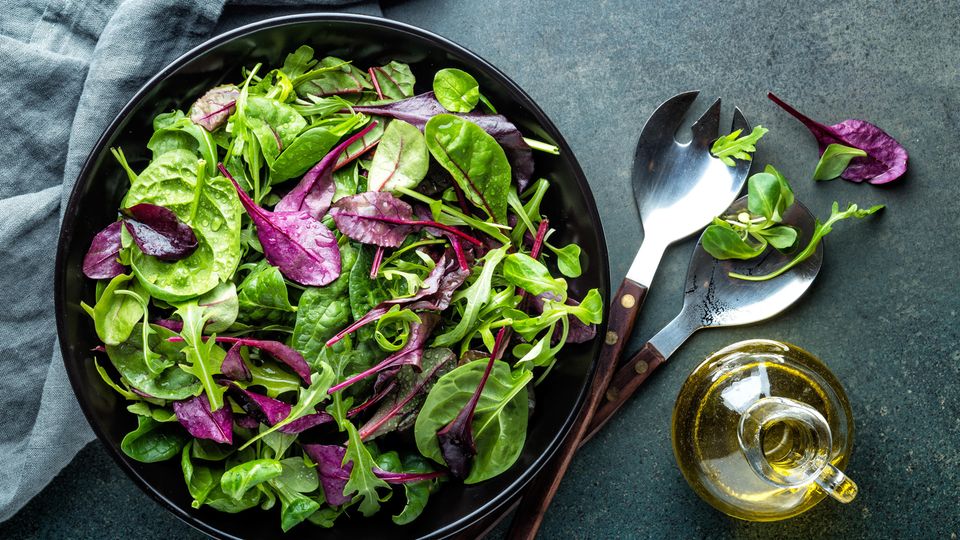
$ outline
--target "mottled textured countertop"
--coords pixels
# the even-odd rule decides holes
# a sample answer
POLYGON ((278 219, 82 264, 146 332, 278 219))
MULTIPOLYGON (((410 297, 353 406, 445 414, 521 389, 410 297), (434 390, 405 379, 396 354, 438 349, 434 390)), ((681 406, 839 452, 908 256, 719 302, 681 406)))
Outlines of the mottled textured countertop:
MULTIPOLYGON (((828 237, 823 271, 812 291, 779 319, 754 327, 704 331, 691 339, 604 432, 578 455, 544 524, 543 538, 676 537, 733 537, 955 538, 960 531, 960 302, 960 183, 957 164, 960 153, 960 10, 955 2, 755 2, 517 1, 423 0, 388 7, 387 16, 438 32, 484 56, 527 90, 567 136, 591 183, 606 230, 613 281, 622 279, 642 234, 628 181, 633 148, 642 123, 659 102, 680 91, 702 88, 704 97, 723 96, 727 118, 733 105, 741 106, 752 123, 771 128, 756 158, 757 165, 772 163, 791 180, 798 197, 823 219, 833 201, 889 205, 879 219, 843 223, 828 237), (859 499, 847 507, 828 501, 800 517, 781 523, 751 524, 726 517, 698 499, 679 474, 670 446, 670 413, 681 382, 702 358, 726 344, 756 336, 794 342, 821 357, 842 381, 850 397, 856 424, 855 450, 847 471, 860 485, 859 499), (811 116, 831 124, 850 117, 871 120, 899 139, 911 154, 907 177, 889 187, 808 181, 817 160, 816 144, 806 130, 765 98, 770 89, 811 116)), ((191 538, 201 536, 148 499, 94 442, 15 518, 0 525, 0 538, 191 538)), ((634 350, 676 314, 692 239, 669 250, 653 283, 632 344, 634 350)))

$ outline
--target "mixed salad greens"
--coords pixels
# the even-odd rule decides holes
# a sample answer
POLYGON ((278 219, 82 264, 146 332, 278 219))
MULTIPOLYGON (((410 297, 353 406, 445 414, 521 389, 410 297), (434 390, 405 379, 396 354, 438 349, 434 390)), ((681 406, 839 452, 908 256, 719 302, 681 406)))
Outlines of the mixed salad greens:
POLYGON ((243 82, 212 87, 187 110, 157 115, 147 158, 129 161, 121 149, 112 150, 131 182, 114 222, 96 235, 84 260, 84 274, 97 281, 94 306, 84 305, 103 344, 95 361, 102 379, 126 400, 139 425, 122 440, 121 449, 134 460, 150 463, 178 458, 193 505, 231 512, 279 506, 283 531, 305 521, 329 528, 343 513, 376 514, 389 499, 395 524, 409 523, 422 512, 431 493, 447 478, 480 483, 509 469, 523 448, 534 388, 548 375, 563 345, 591 340, 602 317, 602 299, 597 289, 572 299, 566 279, 581 275, 579 245, 556 245, 541 205, 550 182, 534 177, 533 149, 556 153, 556 146, 527 138, 482 95, 476 79, 457 69, 435 72, 431 91, 414 95, 416 79, 409 66, 395 61, 363 71, 350 62, 331 57, 319 58, 305 45, 289 55, 281 68, 264 72, 260 64, 243 73, 243 82))

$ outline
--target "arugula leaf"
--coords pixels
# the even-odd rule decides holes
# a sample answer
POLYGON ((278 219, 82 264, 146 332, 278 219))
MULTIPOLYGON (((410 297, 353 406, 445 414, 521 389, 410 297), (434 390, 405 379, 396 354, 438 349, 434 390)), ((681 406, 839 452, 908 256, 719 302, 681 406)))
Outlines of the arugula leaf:
POLYGON ((388 484, 376 476, 374 469, 375 463, 369 451, 365 446, 352 423, 346 421, 346 427, 348 434, 348 441, 346 453, 343 460, 343 464, 352 463, 349 479, 344 487, 344 494, 355 493, 354 500, 360 502, 358 509, 365 516, 371 516, 380 510, 380 502, 385 500, 376 490, 383 488, 389 488, 388 484))
POLYGON ((838 203, 834 202, 831 210, 831 214, 827 221, 822 223, 818 219, 809 244, 789 262, 771 273, 758 276, 753 276, 730 272, 729 277, 751 281, 763 281, 777 277, 808 258, 814 254, 822 238, 832 231, 832 226, 837 222, 849 218, 862 218, 872 214, 882 209, 885 205, 878 205, 865 209, 859 209, 856 204, 850 204, 847 209, 841 212, 838 203))
POLYGON ((479 265, 482 269, 476 280, 465 290, 455 295, 454 301, 463 299, 465 303, 460 320, 455 327, 435 338, 433 347, 449 347, 462 340, 477 323, 480 309, 488 303, 491 292, 491 285, 494 272, 506 256, 507 251, 510 247, 509 243, 499 248, 491 250, 486 254, 479 265))
POLYGON ((479 85, 474 77, 464 71, 453 68, 446 68, 436 72, 433 82, 433 89, 437 99, 444 108, 451 112, 464 113, 472 111, 476 106, 480 98, 479 85))
POLYGON ((737 130, 716 140, 711 147, 711 153, 726 165, 732 167, 737 166, 733 158, 750 161, 752 158, 750 154, 756 151, 755 143, 770 130, 759 126, 755 126, 750 134, 740 137, 742 129, 737 130))
POLYGON ((813 179, 817 181, 834 179, 840 176, 847 167, 852 159, 856 157, 866 157, 867 153, 860 149, 836 143, 833 143, 828 145, 821 156, 819 161, 813 174, 813 179))
POLYGON ((316 413, 316 407, 328 398, 327 391, 334 381, 335 377, 333 370, 327 364, 320 364, 320 370, 314 375, 312 384, 307 388, 302 388, 296 404, 291 407, 290 413, 286 418, 250 439, 241 446, 241 450, 248 447, 254 442, 269 434, 274 432, 294 421, 310 414, 316 413))
POLYGON ((182 350, 186 357, 187 363, 179 365, 182 370, 195 376, 200 382, 209 401, 211 411, 222 409, 224 405, 223 394, 227 388, 214 381, 213 376, 221 373, 220 367, 226 355, 225 351, 217 346, 214 339, 203 340, 202 332, 207 319, 206 310, 198 305, 195 301, 179 305, 176 312, 183 322, 183 329, 180 334, 183 339, 185 346, 182 350))
POLYGON ((287 55, 281 69, 290 79, 295 79, 301 75, 309 71, 318 62, 313 58, 314 52, 312 47, 306 45, 302 45, 296 49, 296 51, 287 55))

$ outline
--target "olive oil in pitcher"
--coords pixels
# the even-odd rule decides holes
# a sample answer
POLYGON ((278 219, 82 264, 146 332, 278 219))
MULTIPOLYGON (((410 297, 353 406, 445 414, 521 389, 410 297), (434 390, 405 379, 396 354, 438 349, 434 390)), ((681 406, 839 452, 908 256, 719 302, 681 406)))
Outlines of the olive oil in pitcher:
POLYGON ((857 486, 839 470, 846 466, 852 448, 853 428, 851 411, 843 388, 825 365, 809 353, 792 345, 766 340, 750 340, 729 346, 707 358, 690 376, 682 387, 674 409, 672 435, 675 455, 682 473, 699 496, 718 509, 734 517, 754 521, 772 521, 791 517, 807 510, 829 495, 842 502, 849 502, 856 496, 857 486))

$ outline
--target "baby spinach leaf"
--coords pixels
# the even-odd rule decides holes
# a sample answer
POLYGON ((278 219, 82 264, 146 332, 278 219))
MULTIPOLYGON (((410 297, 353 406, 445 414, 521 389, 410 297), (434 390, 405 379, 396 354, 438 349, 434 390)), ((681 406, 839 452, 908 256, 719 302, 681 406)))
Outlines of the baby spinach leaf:
POLYGON ((297 310, 289 302, 287 288, 279 269, 265 261, 260 261, 250 272, 238 287, 239 319, 247 322, 278 323, 285 321, 297 310))
POLYGON ((194 155, 184 150, 173 150, 154 159, 138 177, 123 200, 122 207, 130 207, 144 202, 168 208, 197 234, 199 246, 190 256, 172 263, 163 262, 145 255, 138 249, 133 250, 131 260, 134 270, 141 282, 154 297, 170 302, 176 302, 203 294, 213 288, 221 281, 228 281, 232 276, 240 259, 240 222, 242 209, 230 183, 222 176, 207 178, 203 161, 198 162, 194 155))
POLYGON ((295 491, 301 493, 309 493, 315 490, 319 487, 319 483, 317 471, 312 467, 306 464, 303 457, 298 456, 281 460, 283 470, 281 474, 277 479, 286 486, 295 491))
MULTIPOLYGON (((117 345, 107 345, 106 350, 111 362, 123 378, 133 387, 142 392, 158 399, 181 400, 194 395, 201 390, 200 382, 193 376, 174 365, 165 369, 158 374, 154 374, 145 363, 143 349, 143 342, 139 334, 143 331, 138 323, 129 339, 117 345)), ((152 325, 152 332, 148 338, 148 344, 151 350, 166 361, 179 364, 185 362, 186 358, 178 346, 166 340, 176 334, 168 329, 157 325, 152 325)))
POLYGON ((369 451, 364 444, 352 423, 346 421, 346 426, 348 434, 348 442, 343 461, 344 466, 348 463, 352 464, 349 478, 344 487, 344 493, 356 493, 354 499, 360 502, 358 509, 363 515, 368 517, 380 510, 380 503, 384 500, 376 490, 382 488, 389 488, 388 484, 376 476, 374 472, 375 463, 369 451))
POLYGON ((807 127, 817 140, 820 153, 824 154, 829 145, 836 144, 859 149, 865 152, 866 156, 853 158, 840 174, 842 178, 855 182, 867 181, 873 184, 881 184, 893 181, 899 178, 907 171, 908 154, 904 147, 892 137, 875 125, 865 121, 852 119, 830 126, 819 123, 804 115, 771 93, 767 93, 769 98, 807 127))
POLYGON ((105 345, 117 345, 126 341, 130 336, 135 326, 143 315, 143 309, 136 299, 127 295, 117 294, 121 290, 128 290, 144 298, 149 299, 149 295, 140 284, 139 280, 135 279, 130 275, 121 274, 113 278, 104 290, 100 298, 93 309, 93 316, 97 335, 105 345))
MULTIPOLYGON (((512 374, 508 364, 496 360, 480 395, 471 424, 477 451, 465 480, 467 484, 477 483, 495 476, 510 468, 519 456, 525 441, 528 412, 528 400, 526 387, 533 375, 524 369, 512 374)), ((487 364, 487 359, 474 361, 459 367, 440 378, 431 390, 417 418, 415 432, 417 446, 421 454, 441 464, 445 464, 437 438, 437 432, 457 417, 461 410, 472 397, 482 378, 487 364)))
POLYGON ((506 256, 503 265, 503 276, 506 281, 524 290, 533 295, 538 295, 548 292, 562 299, 566 298, 567 285, 565 280, 561 278, 553 278, 547 268, 542 264, 528 255, 518 252, 506 256))
POLYGON ((233 183, 242 203, 256 226, 258 237, 267 261, 280 269, 284 276, 302 285, 322 286, 328 284, 339 276, 341 270, 339 250, 336 237, 327 227, 304 211, 292 212, 271 212, 257 206, 229 174, 221 163, 220 169, 233 183))
POLYGON ((244 119, 247 125, 256 137, 267 165, 272 167, 278 157, 294 140, 297 136, 307 125, 306 120, 291 106, 278 100, 259 96, 249 96, 244 106, 244 119))
MULTIPOLYGON (((403 483, 406 497, 406 502, 402 510, 399 514, 392 516, 392 521, 398 525, 405 525, 415 520, 423 511, 431 493, 439 488, 439 482, 433 479, 416 482, 403 483)), ((433 467, 421 456, 412 453, 404 456, 402 462, 402 470, 406 473, 418 473, 425 474, 433 472, 433 467)))
POLYGON ((715 219, 713 223, 705 229, 701 239, 701 244, 705 251, 718 260, 737 259, 745 260, 758 256, 765 250, 767 245, 766 241, 758 242, 751 241, 743 237, 728 223, 722 220, 715 219))
POLYGON ((392 61, 384 66, 370 68, 370 78, 372 83, 382 98, 389 99, 401 99, 413 96, 415 77, 407 64, 401 63, 396 61, 392 61))
POLYGON ((330 127, 324 126, 311 127, 299 134, 296 138, 278 157, 271 166, 271 183, 277 183, 305 173, 317 163, 317 156, 327 154, 336 144, 339 139, 358 124, 359 115, 349 117, 338 125, 330 127))
POLYGON ((424 137, 418 128, 401 120, 393 120, 386 128, 375 153, 368 174, 368 190, 373 191, 387 191, 394 192, 398 187, 414 189, 426 175, 429 164, 429 155, 424 137))
POLYGON ((426 144, 434 158, 451 174, 470 202, 482 209, 498 223, 506 223, 507 196, 511 180, 511 168, 503 150, 497 141, 476 124, 453 115, 442 114, 433 117, 427 123, 425 129, 426 144))
MULTIPOLYGON (((298 306, 296 323, 291 340, 292 345, 296 350, 300 351, 311 365, 320 357, 327 341, 349 322, 350 316, 349 297, 344 293, 339 294, 328 290, 333 285, 322 288, 308 288, 301 296, 298 306)), ((342 249, 341 254, 349 252, 342 249)))
POLYGON ((84 275, 91 279, 111 279, 126 272, 126 268, 118 259, 121 248, 121 241, 120 236, 122 225, 122 221, 115 221, 95 235, 87 252, 84 257, 82 265, 84 275))
POLYGON ((190 226, 180 221, 173 212, 163 207, 147 203, 142 203, 120 210, 125 217, 123 220, 124 226, 133 238, 142 253, 152 256, 164 261, 174 261, 182 259, 191 254, 198 246, 197 238, 190 226))
POLYGON ((233 439, 233 415, 229 405, 213 409, 205 396, 201 395, 184 400, 174 402, 172 406, 179 422, 193 437, 200 439, 208 439, 220 443, 231 444, 233 439))
POLYGON ((436 338, 433 343, 433 347, 448 347, 460 342, 477 323, 480 310, 489 300, 493 275, 505 256, 511 244, 505 244, 500 248, 491 250, 483 257, 482 262, 478 264, 481 269, 478 277, 460 296, 465 302, 460 320, 456 326, 436 338))
POLYGON ((271 459, 258 459, 240 464, 224 472, 220 480, 221 487, 225 494, 235 499, 241 499, 248 490, 262 483, 282 475, 282 466, 279 461, 271 459))
POLYGON ((281 529, 286 532, 306 519, 320 509, 319 503, 291 489, 282 482, 278 480, 271 480, 270 484, 277 493, 281 501, 281 529))
POLYGON ((480 97, 479 86, 476 80, 470 74, 456 68, 445 68, 436 72, 433 82, 433 90, 437 99, 444 108, 451 112, 466 113, 472 111, 476 106, 480 97))
POLYGON ((711 147, 711 154, 722 161, 727 166, 732 167, 736 166, 734 158, 748 161, 752 160, 751 153, 756 151, 755 145, 763 135, 765 135, 769 130, 758 125, 754 127, 750 134, 740 137, 742 129, 737 130, 716 140, 711 147))
POLYGON ((131 458, 142 463, 153 463, 168 460, 178 455, 188 439, 180 427, 167 423, 160 423, 149 417, 137 415, 138 427, 123 437, 120 446, 122 451, 131 458))
POLYGON ((218 511, 228 513, 238 513, 252 508, 258 504, 261 498, 262 491, 258 489, 248 490, 241 499, 236 499, 224 493, 220 485, 220 478, 221 474, 219 471, 214 474, 214 485, 207 497, 204 504, 213 508, 218 511))
POLYGON ((823 152, 814 172, 813 177, 814 181, 829 180, 839 177, 848 166, 852 159, 859 157, 866 157, 867 153, 862 150, 836 143, 832 143, 827 146, 823 152))
POLYGON ((235 85, 229 84, 215 87, 207 91, 191 106, 189 115, 192 122, 202 127, 209 132, 213 132, 225 123, 230 115, 234 113, 236 102, 239 96, 239 90, 235 85))
POLYGON ((190 455, 195 441, 191 441, 184 446, 181 457, 181 467, 186 485, 190 494, 193 499, 191 506, 196 509, 202 505, 211 491, 216 486, 214 476, 210 468, 205 466, 193 464, 190 455))

